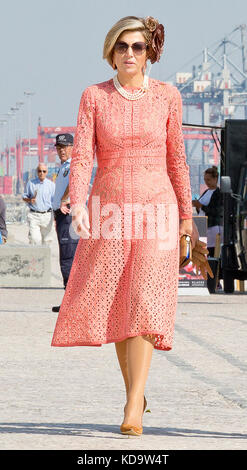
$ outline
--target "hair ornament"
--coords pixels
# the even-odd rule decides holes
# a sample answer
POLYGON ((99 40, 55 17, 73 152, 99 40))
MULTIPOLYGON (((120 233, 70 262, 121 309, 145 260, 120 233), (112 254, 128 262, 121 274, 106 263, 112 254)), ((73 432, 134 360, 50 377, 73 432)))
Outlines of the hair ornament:
POLYGON ((157 63, 160 59, 164 46, 164 26, 158 22, 158 20, 150 16, 149 16, 144 19, 144 24, 149 33, 148 35, 149 37, 148 46, 149 44, 149 57, 150 61, 152 64, 157 61, 157 63))

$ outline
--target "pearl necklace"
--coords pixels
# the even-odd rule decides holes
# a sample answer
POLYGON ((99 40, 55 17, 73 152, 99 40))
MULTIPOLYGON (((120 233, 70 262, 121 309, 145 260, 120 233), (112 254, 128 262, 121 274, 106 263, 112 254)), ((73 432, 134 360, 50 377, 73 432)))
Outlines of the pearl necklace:
POLYGON ((113 82, 116 89, 123 97, 129 100, 137 100, 143 97, 146 93, 148 89, 148 75, 146 75, 144 76, 144 80, 142 88, 137 91, 133 93, 129 92, 122 87, 118 79, 117 75, 113 77, 113 82))

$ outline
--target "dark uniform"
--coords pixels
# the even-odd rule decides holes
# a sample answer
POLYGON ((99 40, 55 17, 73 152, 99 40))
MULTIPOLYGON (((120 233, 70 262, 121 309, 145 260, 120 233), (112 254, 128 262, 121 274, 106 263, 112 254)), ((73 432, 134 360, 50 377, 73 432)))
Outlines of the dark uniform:
POLYGON ((59 246, 59 259, 61 272, 63 277, 64 287, 65 289, 67 284, 69 276, 75 253, 77 247, 78 239, 71 238, 69 231, 72 220, 72 216, 69 214, 64 214, 58 209, 54 214, 56 222, 56 229, 59 246))
MULTIPOLYGON (((56 223, 56 229, 59 246, 59 255, 60 267, 63 278, 64 288, 66 287, 78 242, 78 237, 71 237, 71 232, 73 235, 73 230, 71 231, 72 216, 69 214, 63 214, 60 209, 61 201, 69 183, 70 163, 72 158, 70 158, 63 163, 62 163, 55 182, 56 186, 53 201, 53 206, 54 216, 56 223)), ((56 145, 62 146, 63 145, 73 145, 73 136, 69 134, 60 134, 56 136, 56 145)), ((53 311, 58 311, 60 307, 53 307, 53 311)))

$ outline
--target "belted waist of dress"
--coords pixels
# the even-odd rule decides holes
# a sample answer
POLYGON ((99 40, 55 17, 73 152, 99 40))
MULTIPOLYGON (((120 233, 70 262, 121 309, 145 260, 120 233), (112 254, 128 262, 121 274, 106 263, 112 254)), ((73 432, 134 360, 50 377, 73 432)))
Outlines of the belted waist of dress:
POLYGON ((107 158, 99 158, 98 156, 98 167, 101 168, 106 167, 108 168, 122 166, 141 165, 150 164, 154 165, 158 165, 166 167, 166 158, 163 154, 163 156, 157 155, 159 156, 133 156, 127 155, 125 156, 115 155, 107 158))

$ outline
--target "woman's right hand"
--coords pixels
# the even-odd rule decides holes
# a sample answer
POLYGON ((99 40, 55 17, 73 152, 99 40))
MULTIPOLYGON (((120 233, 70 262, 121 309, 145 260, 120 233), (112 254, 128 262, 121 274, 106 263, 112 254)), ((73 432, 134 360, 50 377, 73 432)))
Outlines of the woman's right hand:
POLYGON ((72 225, 74 230, 76 234, 82 238, 89 238, 90 234, 89 230, 90 226, 88 212, 86 208, 84 207, 79 207, 75 206, 77 207, 72 207, 71 216, 72 214, 72 225))

